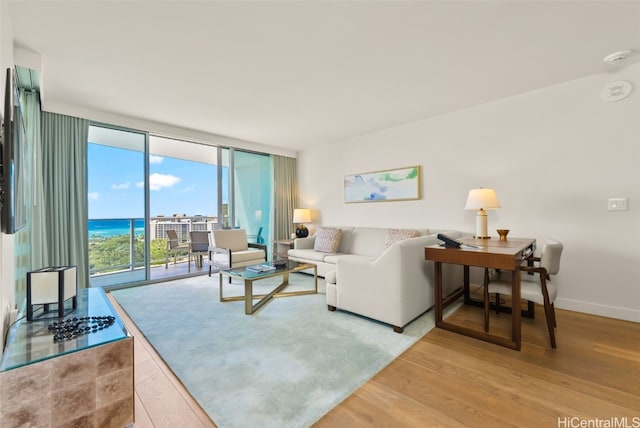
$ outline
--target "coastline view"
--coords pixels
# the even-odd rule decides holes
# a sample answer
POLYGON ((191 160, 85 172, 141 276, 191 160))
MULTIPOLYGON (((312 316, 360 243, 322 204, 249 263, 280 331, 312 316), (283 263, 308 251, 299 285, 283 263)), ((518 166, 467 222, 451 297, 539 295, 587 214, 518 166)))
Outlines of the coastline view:
MULTIPOLYGON (((120 271, 144 266, 144 219, 89 219, 88 224, 88 233, 89 247, 88 252, 90 276, 120 271), (134 228, 134 235, 130 236, 132 224, 134 228)), ((164 241, 161 254, 158 250, 158 243, 152 243, 151 249, 156 248, 155 253, 152 249, 151 259, 160 260, 164 255, 164 241)))
MULTIPOLYGON (((88 219, 89 259, 89 267, 91 276, 144 267, 144 218, 132 219, 88 219)), ((171 217, 154 217, 150 219, 150 266, 165 264, 167 255, 167 230, 175 230, 181 243, 187 242, 189 230, 211 230, 217 221, 217 217, 175 215, 171 217)), ((176 252, 176 259, 182 261, 187 257, 187 249, 176 252)))
POLYGON ((89 240, 101 238, 109 238, 121 235, 130 235, 130 226, 131 220, 134 220, 134 233, 136 236, 140 235, 144 235, 144 219, 140 218, 139 219, 88 219, 88 232, 89 240))

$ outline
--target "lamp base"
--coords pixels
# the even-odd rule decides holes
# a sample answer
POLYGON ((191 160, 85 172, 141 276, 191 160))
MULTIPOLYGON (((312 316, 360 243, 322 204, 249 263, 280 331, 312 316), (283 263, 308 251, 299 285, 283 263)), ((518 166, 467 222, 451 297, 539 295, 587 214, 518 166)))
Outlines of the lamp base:
POLYGON ((303 225, 299 225, 296 229, 296 237, 299 238, 304 238, 308 236, 309 232, 307 228, 303 225))
POLYGON ((474 239, 490 239, 490 236, 488 236, 487 217, 486 213, 484 209, 480 209, 477 213, 476 218, 476 227, 474 239))

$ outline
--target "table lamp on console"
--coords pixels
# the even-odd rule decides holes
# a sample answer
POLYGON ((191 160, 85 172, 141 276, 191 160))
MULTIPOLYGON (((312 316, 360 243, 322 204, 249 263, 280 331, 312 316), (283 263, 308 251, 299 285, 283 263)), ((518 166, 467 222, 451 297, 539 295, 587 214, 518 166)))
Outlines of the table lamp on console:
POLYGON ((487 215, 485 210, 499 208, 501 207, 494 189, 479 188, 470 190, 468 196, 465 208, 467 210, 477 210, 475 239, 489 239, 487 223, 487 215))
POLYGON ((309 233, 308 229, 304 225, 304 223, 311 223, 311 218, 310 209, 294 209, 293 218, 293 223, 298 225, 295 233, 297 238, 302 238, 307 237, 309 233))

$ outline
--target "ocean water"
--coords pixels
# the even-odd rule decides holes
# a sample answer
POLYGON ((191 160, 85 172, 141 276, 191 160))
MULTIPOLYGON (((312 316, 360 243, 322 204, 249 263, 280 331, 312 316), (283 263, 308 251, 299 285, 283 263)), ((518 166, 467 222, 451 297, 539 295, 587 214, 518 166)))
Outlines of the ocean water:
MULTIPOLYGON (((121 235, 128 235, 130 232, 130 219, 88 219, 88 232, 89 238, 95 237, 106 238, 121 235)), ((134 235, 140 235, 144 234, 144 219, 134 219, 134 235)))

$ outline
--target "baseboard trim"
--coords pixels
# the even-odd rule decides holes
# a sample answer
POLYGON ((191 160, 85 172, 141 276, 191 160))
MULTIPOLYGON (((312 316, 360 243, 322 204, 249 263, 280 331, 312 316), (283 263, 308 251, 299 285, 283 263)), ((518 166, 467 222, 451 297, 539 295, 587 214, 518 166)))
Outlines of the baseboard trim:
POLYGON ((623 320, 636 322, 640 322, 640 310, 614 306, 597 304, 591 302, 587 302, 569 299, 557 298, 554 304, 556 308, 569 310, 601 316, 623 320))

